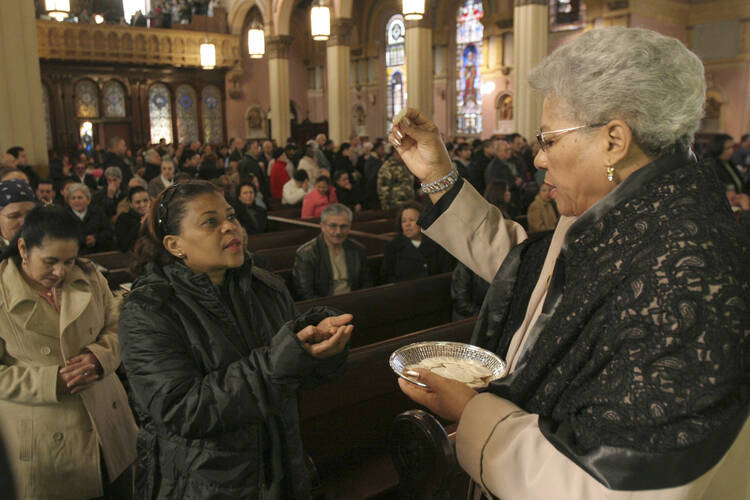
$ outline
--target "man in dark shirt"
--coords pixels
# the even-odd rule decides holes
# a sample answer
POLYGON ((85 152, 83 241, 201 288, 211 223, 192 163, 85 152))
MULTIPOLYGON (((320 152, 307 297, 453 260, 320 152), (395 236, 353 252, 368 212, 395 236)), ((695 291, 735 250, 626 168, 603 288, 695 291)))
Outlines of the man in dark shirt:
POLYGON ((27 164, 28 160, 26 153, 23 147, 19 146, 8 148, 7 153, 11 155, 15 158, 16 168, 25 173, 29 180, 29 183, 34 190, 37 187, 39 182, 39 177, 33 169, 27 164))
POLYGON ((115 136, 109 140, 108 144, 109 148, 103 155, 103 167, 106 168, 111 166, 115 166, 120 168, 122 176, 122 181, 123 185, 127 185, 133 175, 131 162, 125 155, 127 151, 127 146, 125 140, 119 137, 115 136))

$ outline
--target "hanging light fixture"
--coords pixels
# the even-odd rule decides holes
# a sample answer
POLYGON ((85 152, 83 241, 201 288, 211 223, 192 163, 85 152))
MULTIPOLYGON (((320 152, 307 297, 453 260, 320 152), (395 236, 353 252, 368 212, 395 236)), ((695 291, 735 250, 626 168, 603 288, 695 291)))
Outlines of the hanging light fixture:
POLYGON ((265 40, 263 28, 257 24, 248 30, 248 51, 251 59, 261 59, 265 53, 265 40))
POLYGON ((425 0, 402 0, 402 13, 405 20, 412 20, 417 21, 422 19, 424 15, 425 11, 425 0))
POLYGON ((330 21, 330 11, 324 0, 319 0, 311 7, 311 32, 313 40, 320 41, 324 41, 329 39, 331 30, 330 21))
POLYGON ((45 8, 47 12, 50 17, 55 19, 60 22, 69 17, 70 13, 70 0, 45 0, 45 8))
POLYGON ((216 64, 216 54, 215 45, 206 41, 200 45, 200 57, 201 65, 204 70, 210 70, 215 68, 216 64))

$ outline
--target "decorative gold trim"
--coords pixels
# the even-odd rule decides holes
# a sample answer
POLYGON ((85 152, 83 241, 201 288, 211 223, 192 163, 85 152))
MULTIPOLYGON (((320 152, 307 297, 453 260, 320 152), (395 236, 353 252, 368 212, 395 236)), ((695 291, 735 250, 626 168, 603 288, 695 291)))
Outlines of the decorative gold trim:
POLYGON ((125 26, 65 23, 51 21, 37 20, 37 36, 40 59, 70 61, 90 61, 114 63, 129 63, 183 67, 200 67, 199 45, 207 41, 216 45, 216 68, 227 69, 239 62, 239 36, 230 34, 206 33, 175 29, 144 28, 125 26))

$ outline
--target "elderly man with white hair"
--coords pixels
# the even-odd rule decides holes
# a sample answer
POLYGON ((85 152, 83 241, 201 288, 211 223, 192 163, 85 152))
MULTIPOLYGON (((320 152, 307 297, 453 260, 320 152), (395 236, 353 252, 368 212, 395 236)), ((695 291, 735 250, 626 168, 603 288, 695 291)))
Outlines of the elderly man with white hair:
POLYGON ((706 88, 703 64, 680 41, 643 29, 609 28, 588 31, 550 54, 530 75, 530 85, 544 96, 535 165, 543 170, 562 217, 554 232, 528 236, 521 226, 506 219, 453 170, 436 127, 417 110, 409 110, 405 120, 395 125, 389 137, 434 204, 419 222, 425 233, 491 284, 477 321, 472 343, 496 353, 508 363, 505 374, 480 394, 463 384, 424 370, 417 376, 427 389, 399 379, 403 392, 448 420, 457 422, 456 451, 458 461, 484 493, 507 500, 532 499, 581 500, 592 499, 631 500, 746 499, 750 488, 750 378, 748 374, 750 355, 750 239, 735 220, 716 175, 698 164, 689 147, 702 119, 706 88))

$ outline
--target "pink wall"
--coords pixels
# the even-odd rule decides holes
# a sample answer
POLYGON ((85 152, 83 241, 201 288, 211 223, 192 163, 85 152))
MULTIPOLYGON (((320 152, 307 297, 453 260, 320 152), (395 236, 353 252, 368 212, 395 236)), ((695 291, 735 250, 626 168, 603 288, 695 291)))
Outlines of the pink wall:
POLYGON ((304 63, 305 53, 305 46, 308 42, 305 38, 303 33, 299 33, 294 35, 293 41, 289 51, 289 76, 290 98, 294 103, 297 113, 298 122, 302 122, 309 115, 309 107, 307 95, 308 79, 308 73, 304 63))
POLYGON ((735 141, 739 141, 742 134, 750 133, 750 64, 744 67, 713 69, 709 66, 706 70, 709 86, 721 89, 726 94, 726 102, 722 109, 722 131, 732 135, 735 141))
POLYGON ((630 20, 630 26, 648 29, 659 32, 664 35, 673 37, 678 39, 684 43, 687 43, 688 33, 685 26, 667 22, 662 20, 649 18, 639 14, 632 14, 630 20))
POLYGON ((269 108, 270 99, 268 62, 267 57, 260 59, 250 59, 247 55, 243 55, 241 63, 242 72, 240 80, 240 86, 243 92, 243 96, 237 100, 232 99, 229 94, 233 84, 228 73, 226 84, 227 93, 226 102, 227 138, 246 136, 245 114, 252 105, 259 105, 267 112, 269 108))

